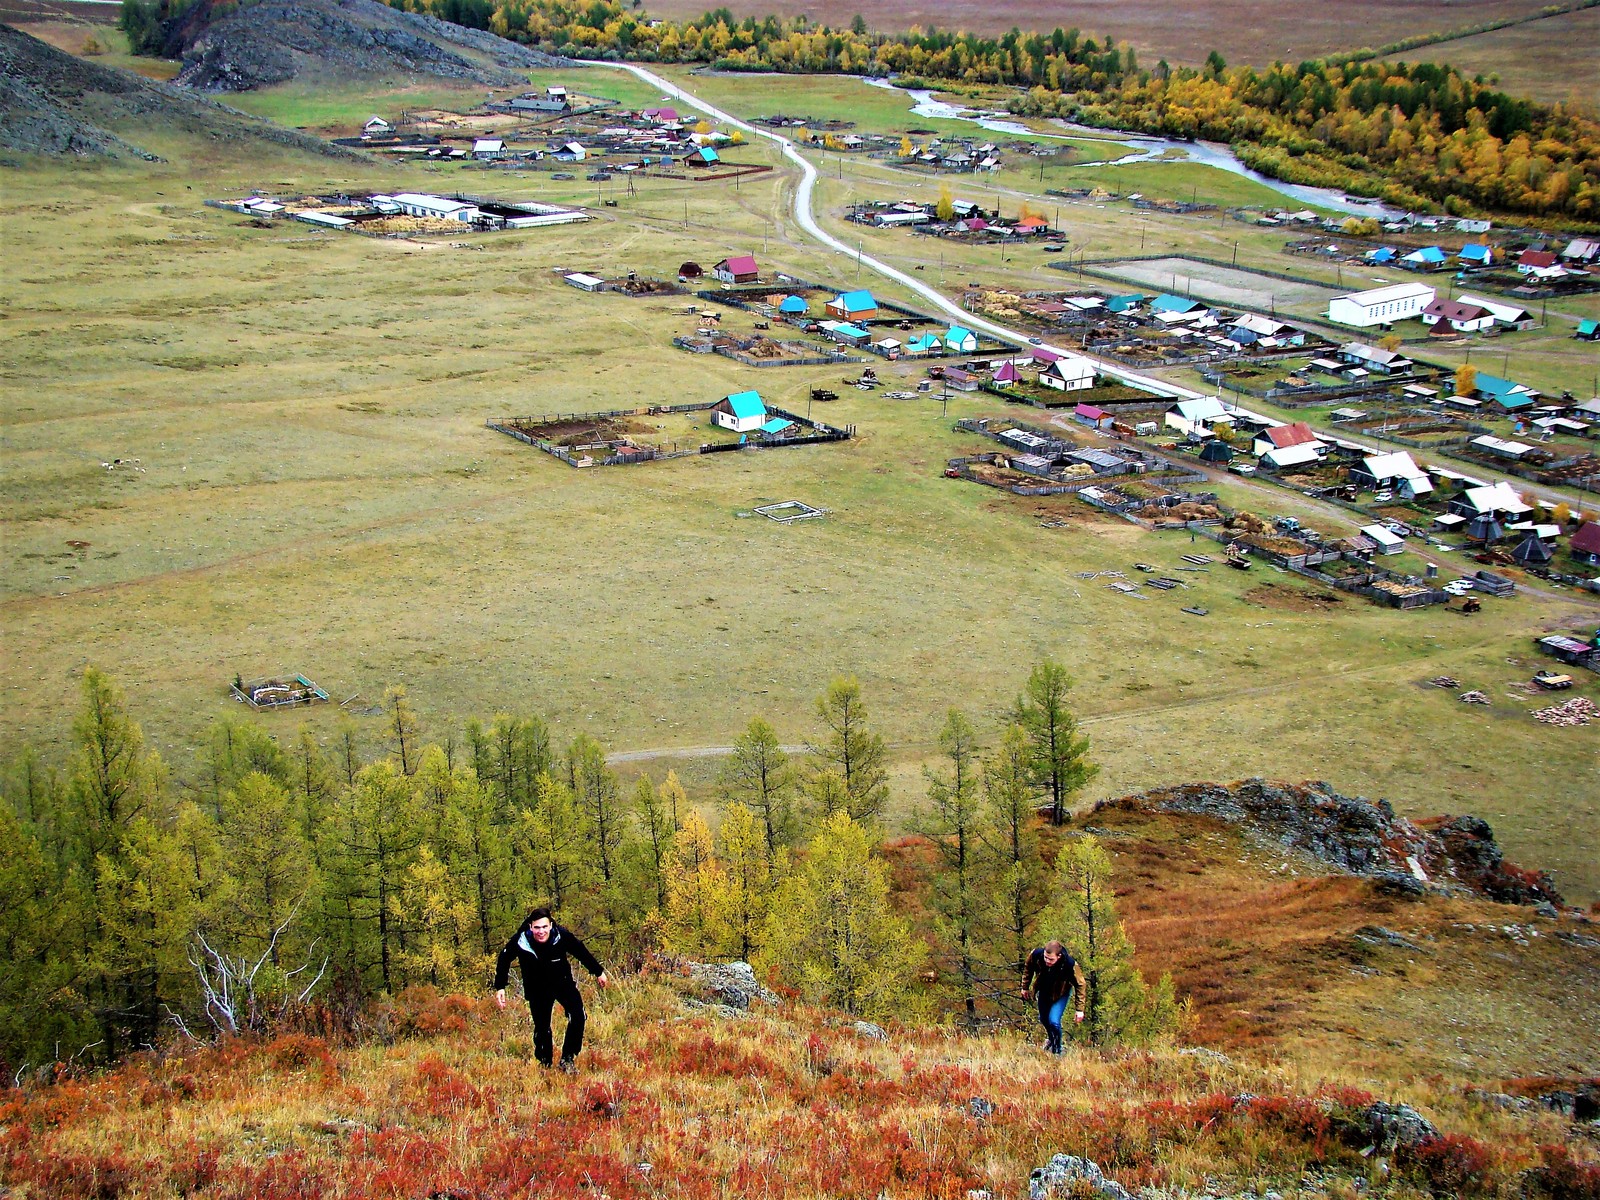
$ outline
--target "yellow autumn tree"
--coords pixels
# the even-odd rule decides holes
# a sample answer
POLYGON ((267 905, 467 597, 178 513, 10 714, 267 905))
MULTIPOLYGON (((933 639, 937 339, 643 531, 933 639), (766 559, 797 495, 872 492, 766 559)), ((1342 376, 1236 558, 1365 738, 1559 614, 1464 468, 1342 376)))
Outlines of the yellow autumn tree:
POLYGON ((1464 364, 1456 370, 1454 380, 1456 394, 1460 396, 1471 396, 1476 389, 1477 370, 1469 364, 1464 364))
POLYGON ((713 836, 699 809, 690 809, 675 837, 672 857, 668 865, 666 885, 666 909, 662 938, 664 947, 671 953, 689 957, 706 958, 722 955, 729 941, 727 880, 722 864, 715 858, 713 836))

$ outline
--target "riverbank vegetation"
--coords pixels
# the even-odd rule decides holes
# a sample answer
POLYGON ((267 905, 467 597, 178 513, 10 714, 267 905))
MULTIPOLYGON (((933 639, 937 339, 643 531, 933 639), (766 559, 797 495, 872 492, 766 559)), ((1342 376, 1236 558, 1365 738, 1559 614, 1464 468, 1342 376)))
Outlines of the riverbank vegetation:
POLYGON ((557 0, 502 0, 490 12, 487 0, 395 0, 403 6, 489 28, 503 36, 581 58, 703 64, 720 69, 906 76, 927 82, 1004 85, 1027 89, 1011 105, 1017 113, 1066 117, 1094 125, 1176 137, 1227 141, 1257 170, 1289 181, 1378 193, 1398 204, 1457 213, 1485 210, 1582 222, 1600 221, 1600 124, 1565 107, 1522 100, 1445 64, 1372 61, 1362 54, 1267 68, 1231 67, 1214 51, 1203 67, 1143 66, 1130 45, 1069 30, 988 37, 934 30, 893 35, 871 32, 859 17, 848 29, 812 25, 804 17, 737 20, 724 9, 684 22, 653 21, 619 3, 568 4, 557 0))

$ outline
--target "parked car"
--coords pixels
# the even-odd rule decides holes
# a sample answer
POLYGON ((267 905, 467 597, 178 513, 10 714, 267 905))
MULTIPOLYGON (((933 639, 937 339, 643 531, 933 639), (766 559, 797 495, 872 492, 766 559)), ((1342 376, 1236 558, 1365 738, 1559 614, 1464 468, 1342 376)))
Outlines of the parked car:
POLYGON ((605 181, 612 178, 611 173, 604 171, 597 171, 591 173, 586 176, 587 181, 605 181))
POLYGON ((550 177, 554 180, 567 181, 575 179, 575 175, 571 173, 561 172, 557 172, 550 177))
POLYGON ((1228 472, 1243 476, 1253 476, 1256 472, 1256 467, 1251 464, 1239 462, 1229 463, 1227 468, 1228 472))
POLYGON ((1028 340, 1029 344, 1037 346, 1043 344, 1041 338, 1034 336, 1036 337, 1029 337, 1028 340))
POLYGON ((1374 503, 1386 503, 1393 500, 1393 493, 1389 490, 1382 490, 1374 493, 1372 499, 1374 503))

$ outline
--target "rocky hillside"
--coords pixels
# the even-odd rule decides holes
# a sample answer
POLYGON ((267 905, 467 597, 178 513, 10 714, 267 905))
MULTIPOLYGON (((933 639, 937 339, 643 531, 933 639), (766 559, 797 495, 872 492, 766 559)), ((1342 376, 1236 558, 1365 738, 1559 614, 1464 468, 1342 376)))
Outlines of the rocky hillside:
POLYGON ((323 155, 356 158, 352 153, 244 114, 187 90, 70 55, 10 26, 0 26, 0 149, 27 154, 112 156, 151 159, 158 157, 137 145, 141 129, 191 133, 218 139, 274 143, 323 155))
POLYGON ((1465 892, 1508 904, 1559 905, 1563 900, 1550 876, 1507 863, 1488 823, 1471 816, 1440 818, 1420 824, 1397 816, 1388 801, 1342 796, 1322 781, 1291 784, 1255 779, 1233 784, 1199 783, 1159 789, 1103 804, 1219 818, 1238 827, 1247 835, 1332 868, 1376 880, 1383 888, 1401 894, 1465 892))
POLYGON ((525 82, 527 69, 572 64, 488 33, 397 10, 375 0, 267 0, 241 8, 215 6, 211 0, 203 0, 169 33, 168 50, 185 64, 176 82, 201 91, 239 92, 301 78, 323 81, 360 77, 427 77, 499 87, 525 82))

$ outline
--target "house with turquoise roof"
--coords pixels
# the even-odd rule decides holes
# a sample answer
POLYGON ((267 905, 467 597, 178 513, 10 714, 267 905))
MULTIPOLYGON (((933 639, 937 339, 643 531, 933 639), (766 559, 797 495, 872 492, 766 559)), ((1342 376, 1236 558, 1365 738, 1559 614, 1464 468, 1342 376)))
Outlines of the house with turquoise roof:
POLYGON ((944 345, 950 352, 962 354, 976 352, 978 341, 976 336, 970 329, 957 325, 952 325, 946 332, 944 336, 944 345))
POLYGON ((840 294, 825 304, 828 315, 836 319, 846 321, 868 320, 877 317, 879 312, 878 303, 868 290, 857 290, 840 294))
POLYGON ((712 424, 740 433, 747 433, 761 430, 770 419, 764 403, 758 392, 751 390, 728 395, 711 408, 712 424))

